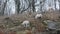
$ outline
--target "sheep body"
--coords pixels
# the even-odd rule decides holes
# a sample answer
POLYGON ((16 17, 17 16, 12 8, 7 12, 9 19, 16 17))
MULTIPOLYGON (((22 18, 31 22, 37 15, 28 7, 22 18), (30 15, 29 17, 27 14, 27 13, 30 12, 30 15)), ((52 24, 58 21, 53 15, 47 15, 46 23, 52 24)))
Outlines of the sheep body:
POLYGON ((25 27, 29 27, 30 26, 30 22, 28 20, 24 20, 26 21, 23 21, 22 25, 25 27))
POLYGON ((42 14, 38 14, 34 17, 37 19, 38 18, 42 18, 43 15, 42 14))
POLYGON ((55 9, 53 7, 49 7, 48 6, 47 11, 51 11, 55 9))

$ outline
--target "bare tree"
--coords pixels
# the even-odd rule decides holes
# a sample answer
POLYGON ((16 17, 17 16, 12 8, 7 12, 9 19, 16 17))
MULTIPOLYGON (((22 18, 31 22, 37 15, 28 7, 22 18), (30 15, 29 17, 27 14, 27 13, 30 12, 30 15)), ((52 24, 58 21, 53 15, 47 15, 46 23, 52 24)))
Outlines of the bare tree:
POLYGON ((60 0, 58 0, 59 2, 59 11, 60 9, 60 0))
POLYGON ((27 10, 31 7, 31 1, 29 0, 25 0, 26 4, 27 3, 29 3, 27 8, 24 9, 20 12, 22 13, 27 10), (28 1, 29 2, 27 2, 27 1, 28 1))
POLYGON ((40 3, 40 11, 44 10, 42 9, 45 3, 45 0, 41 0, 40 3))
POLYGON ((20 10, 20 0, 15 0, 15 2, 17 14, 19 14, 20 10))
POLYGON ((32 9, 34 13, 35 11, 35 2, 36 1, 32 0, 32 9))
POLYGON ((4 11, 8 0, 5 0, 5 1, 2 6, 1 13, 3 15, 4 15, 4 11))
POLYGON ((55 8, 56 10, 56 0, 54 0, 55 8))

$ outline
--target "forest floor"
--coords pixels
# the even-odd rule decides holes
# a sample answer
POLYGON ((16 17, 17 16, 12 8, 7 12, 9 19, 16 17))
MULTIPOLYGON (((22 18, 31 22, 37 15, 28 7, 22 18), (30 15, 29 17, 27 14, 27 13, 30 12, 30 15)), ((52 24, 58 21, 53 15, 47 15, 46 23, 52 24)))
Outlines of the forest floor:
POLYGON ((32 14, 27 13, 23 14, 15 15, 9 17, 5 16, 0 16, 0 34, 3 34, 3 32, 9 34, 17 34, 15 33, 20 34, 36 34, 36 33, 33 32, 39 32, 39 33, 38 34, 40 34, 40 32, 43 32, 44 32, 43 34, 45 34, 45 32, 43 31, 45 31, 46 27, 47 26, 43 24, 43 21, 48 20, 59 22, 60 22, 60 12, 56 12, 52 11, 54 12, 45 12, 43 13, 43 17, 40 19, 35 19, 35 15, 38 13, 30 13, 32 14), (21 26, 21 23, 25 20, 29 20, 32 26, 28 28, 25 28, 21 26), (36 30, 32 31, 33 26, 34 28, 35 26, 36 30))

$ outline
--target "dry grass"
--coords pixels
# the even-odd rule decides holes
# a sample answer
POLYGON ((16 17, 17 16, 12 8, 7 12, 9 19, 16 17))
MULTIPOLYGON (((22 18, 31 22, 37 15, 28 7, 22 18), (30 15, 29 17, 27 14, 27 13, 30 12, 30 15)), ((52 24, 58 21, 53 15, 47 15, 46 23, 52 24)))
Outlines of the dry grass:
POLYGON ((57 21, 60 20, 60 12, 56 11, 57 12, 53 11, 48 12, 50 11, 44 13, 44 18, 47 19, 56 21, 57 19, 57 21))
MULTIPOLYGON (((29 13, 23 13, 24 14, 14 15, 9 17, 8 22, 10 23, 8 24, 10 26, 9 24, 11 24, 12 27, 11 28, 15 27, 16 25, 15 24, 17 24, 17 26, 21 25, 22 22, 25 20, 29 20, 32 25, 33 26, 36 27, 36 30, 40 32, 45 30, 45 25, 42 24, 42 21, 45 20, 49 19, 49 20, 55 20, 56 21, 57 20, 57 21, 60 20, 60 13, 59 12, 54 12, 53 10, 52 12, 46 12, 43 14, 43 18, 42 19, 36 19, 34 17, 37 13, 31 13, 30 15, 29 13)), ((7 16, 0 16, 0 23, 1 25, 3 24, 3 25, 5 25, 5 21, 8 21, 5 19, 7 16), (1 23, 3 23, 1 24, 1 23), (4 20, 5 20, 5 21, 4 20)), ((18 32, 18 34, 21 34, 18 32)), ((14 31, 15 29, 13 29, 14 31)), ((22 34, 23 34, 23 33, 22 34)))

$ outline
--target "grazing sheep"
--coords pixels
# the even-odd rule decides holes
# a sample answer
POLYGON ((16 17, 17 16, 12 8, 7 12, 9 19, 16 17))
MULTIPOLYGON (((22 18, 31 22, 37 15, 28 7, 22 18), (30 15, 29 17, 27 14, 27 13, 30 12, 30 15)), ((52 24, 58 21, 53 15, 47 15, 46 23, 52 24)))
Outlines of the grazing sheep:
POLYGON ((51 7, 48 7, 47 11, 51 11, 55 9, 51 7))
POLYGON ((24 20, 22 24, 24 28, 25 26, 26 28, 30 26, 30 22, 28 20, 25 20, 25 22, 24 20))
POLYGON ((36 14, 35 19, 42 18, 43 15, 41 14, 36 14))

